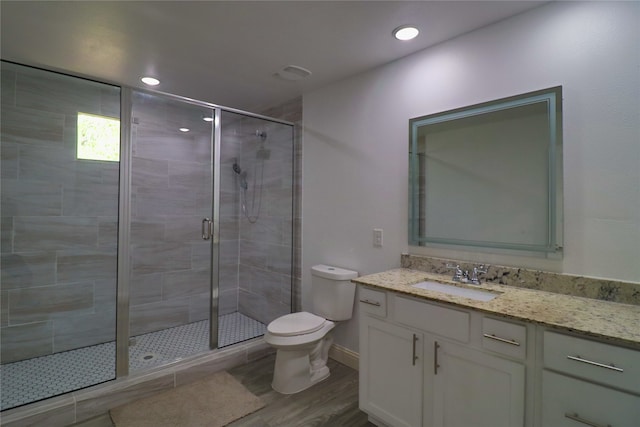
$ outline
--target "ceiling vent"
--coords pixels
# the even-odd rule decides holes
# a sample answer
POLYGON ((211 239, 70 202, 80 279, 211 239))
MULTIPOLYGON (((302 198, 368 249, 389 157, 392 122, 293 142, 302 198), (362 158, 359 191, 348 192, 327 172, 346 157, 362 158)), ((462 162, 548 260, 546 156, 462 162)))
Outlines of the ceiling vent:
POLYGON ((280 70, 274 74, 275 76, 285 80, 292 81, 298 81, 306 78, 312 74, 310 71, 302 67, 297 66, 293 65, 289 65, 284 67, 280 70))

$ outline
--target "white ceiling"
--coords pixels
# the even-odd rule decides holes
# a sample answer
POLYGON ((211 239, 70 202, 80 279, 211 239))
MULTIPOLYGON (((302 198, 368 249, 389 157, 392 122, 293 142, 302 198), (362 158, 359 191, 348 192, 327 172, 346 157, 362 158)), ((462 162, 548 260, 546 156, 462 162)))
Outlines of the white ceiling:
POLYGON ((162 81, 157 90, 250 111, 258 111, 327 84, 381 65, 545 3, 541 1, 189 1, 121 1, 105 2, 83 1, 2 1, 0 5, 1 21, 1 53, 2 59, 95 78, 99 80, 136 87, 144 85, 138 79, 143 75, 154 75, 162 81), (273 74, 286 65, 297 65, 311 70, 313 74, 305 80, 293 82, 276 78, 273 74), (417 25, 422 30, 418 38, 408 42, 397 41, 390 36, 393 29, 407 23, 417 25))

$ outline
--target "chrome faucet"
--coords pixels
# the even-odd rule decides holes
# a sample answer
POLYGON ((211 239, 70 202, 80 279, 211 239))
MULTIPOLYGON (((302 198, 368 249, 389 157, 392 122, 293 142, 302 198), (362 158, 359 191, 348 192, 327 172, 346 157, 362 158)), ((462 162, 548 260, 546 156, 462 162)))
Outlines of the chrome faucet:
POLYGON ((480 285, 481 283, 480 278, 479 280, 478 274, 481 273, 486 274, 488 271, 489 265, 480 264, 479 266, 474 266, 472 271, 471 273, 470 282, 475 285, 480 285))
POLYGON ((457 263, 456 265, 450 264, 446 264, 446 268, 455 270, 452 279, 453 281, 465 283, 468 282, 469 279, 467 270, 462 270, 460 266, 457 263))
POLYGON ((463 270, 457 263, 456 265, 450 264, 446 264, 446 268, 454 270, 454 274, 452 278, 453 281, 464 283, 470 283, 476 285, 480 285, 481 283, 479 276, 479 274, 486 274, 490 266, 482 264, 473 267, 470 274, 468 270, 463 270))

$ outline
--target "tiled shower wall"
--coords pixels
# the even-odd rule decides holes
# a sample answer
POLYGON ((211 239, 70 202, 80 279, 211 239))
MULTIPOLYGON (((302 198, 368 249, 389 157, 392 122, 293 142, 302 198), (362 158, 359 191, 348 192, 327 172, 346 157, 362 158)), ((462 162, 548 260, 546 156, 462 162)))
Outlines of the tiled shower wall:
MULTIPOLYGON (((201 117, 208 111, 195 111, 198 107, 169 100, 164 104, 137 96, 134 100, 134 111, 132 181, 132 227, 131 334, 135 335, 206 319, 209 315, 208 283, 209 243, 200 237, 202 218, 211 216, 211 174, 207 162, 211 153, 206 150, 211 136, 201 117), (176 130, 186 124, 192 130, 186 135, 176 130)), ((224 315, 238 311, 264 323, 291 311, 292 170, 293 166, 292 131, 290 126, 223 110, 221 118, 220 213, 220 256, 218 273, 219 281, 219 314, 224 315), (256 153, 261 147, 270 151, 263 163, 262 193, 259 219, 253 224, 248 222, 241 209, 241 193, 239 176, 232 169, 236 161, 247 173, 249 206, 256 189, 253 185, 261 165, 256 153), (266 131, 268 139, 264 142, 256 135, 256 131, 266 131)))
MULTIPOLYGON (((76 120, 78 112, 119 117, 119 89, 74 78, 2 63, 2 275, 1 290, 2 363, 19 360, 114 340, 115 336, 115 307, 117 258, 118 162, 76 160, 76 120)), ((138 122, 133 124, 131 262, 131 335, 136 335, 208 318, 208 243, 200 239, 200 220, 210 215, 210 172, 207 166, 210 129, 201 116, 211 111, 200 107, 168 104, 138 112, 138 122), (192 131, 188 136, 175 131, 190 117, 192 131)), ((285 312, 300 310, 300 144, 301 98, 262 113, 296 123, 295 153, 291 153, 291 127, 227 112, 238 125, 224 127, 221 155, 220 315, 238 311, 267 323, 285 312), (256 130, 267 131, 270 156, 265 162, 263 203, 257 224, 248 224, 240 209, 239 184, 231 166, 237 157, 250 172, 256 159, 256 130), (293 262, 293 299, 291 295, 291 262, 293 262), (292 225, 292 194, 294 198, 292 225)))
MULTIPOLYGON (((222 146, 233 144, 234 148, 226 152, 222 149, 223 156, 221 170, 223 192, 221 198, 236 200, 235 221, 238 239, 238 251, 239 257, 237 299, 238 311, 267 324, 278 316, 291 312, 293 205, 292 200, 294 155, 292 144, 293 131, 290 126, 255 118, 238 116, 232 117, 228 112, 226 122, 223 114, 223 128, 222 146), (242 210, 242 193, 239 176, 231 169, 235 160, 247 175, 248 190, 244 192, 246 211, 242 210), (266 140, 257 136, 255 132, 266 132, 266 140), (260 150, 267 151, 267 158, 262 158, 258 154, 260 150), (248 221, 247 214, 255 221, 248 221)), ((229 293, 221 279, 221 291, 229 293)), ((231 217, 222 216, 222 220, 232 221, 231 217)), ((226 305, 221 294, 221 307, 226 305)), ((224 233, 221 226, 222 238, 224 233)))
POLYGON ((76 160, 76 125, 78 112, 119 118, 120 101, 118 88, 22 67, 2 62, 1 149, 2 274, 0 283, 1 313, 1 359, 3 363, 30 358, 113 340, 115 336, 116 271, 119 162, 76 160))

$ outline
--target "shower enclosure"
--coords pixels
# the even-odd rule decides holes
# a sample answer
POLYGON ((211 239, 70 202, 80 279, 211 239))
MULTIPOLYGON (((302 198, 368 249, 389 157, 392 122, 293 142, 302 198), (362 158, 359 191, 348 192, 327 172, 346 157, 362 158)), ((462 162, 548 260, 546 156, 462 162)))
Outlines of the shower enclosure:
POLYGON ((2 61, 1 148, 1 273, 0 290, 2 410, 12 408, 156 367, 262 335, 268 322, 291 311, 293 200, 293 127, 288 123, 188 99, 108 85, 2 61))

